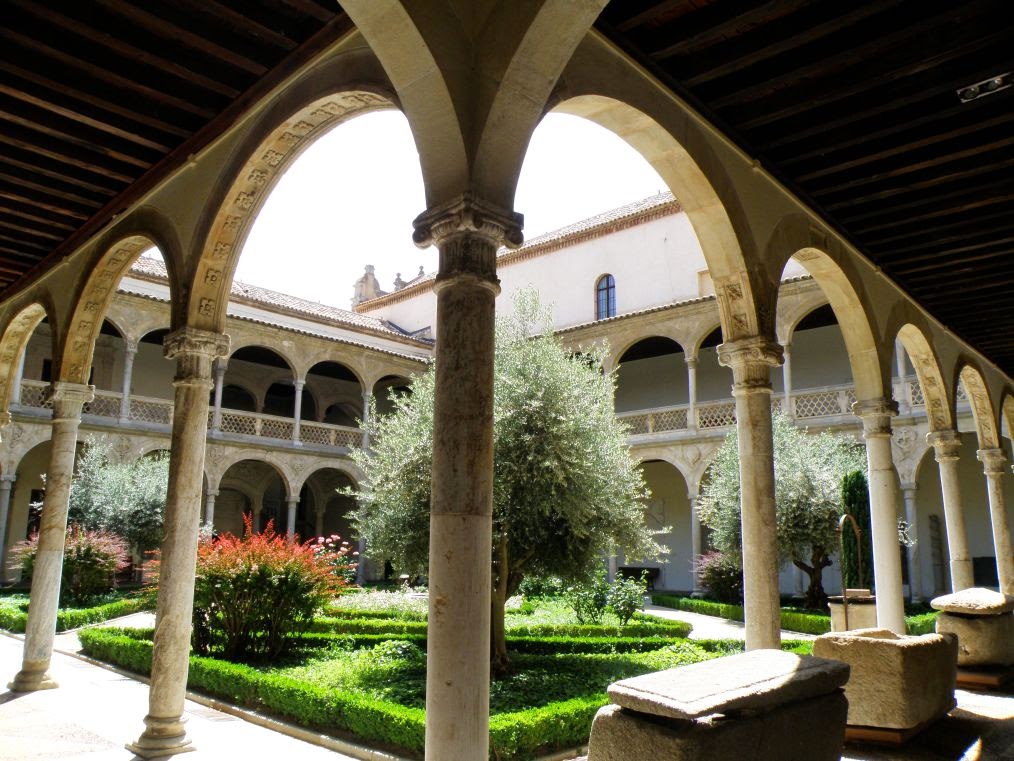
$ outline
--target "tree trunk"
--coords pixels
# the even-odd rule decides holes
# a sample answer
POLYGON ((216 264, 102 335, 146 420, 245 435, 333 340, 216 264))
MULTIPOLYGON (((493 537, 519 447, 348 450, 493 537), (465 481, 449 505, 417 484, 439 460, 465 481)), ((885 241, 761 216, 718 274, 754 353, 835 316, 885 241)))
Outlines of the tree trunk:
POLYGON ((501 537, 499 541, 494 547, 495 570, 492 581, 491 590, 491 634, 490 638, 491 658, 491 674, 495 677, 501 676, 507 673, 509 665, 509 660, 507 652, 505 632, 505 607, 508 596, 508 550, 506 537, 501 537))
POLYGON ((826 609, 828 600, 827 595, 822 586, 822 569, 831 565, 831 561, 822 547, 813 547, 811 551, 811 560, 810 564, 797 560, 793 561, 794 565, 805 572, 809 578, 809 584, 805 595, 804 608, 819 610, 826 609))

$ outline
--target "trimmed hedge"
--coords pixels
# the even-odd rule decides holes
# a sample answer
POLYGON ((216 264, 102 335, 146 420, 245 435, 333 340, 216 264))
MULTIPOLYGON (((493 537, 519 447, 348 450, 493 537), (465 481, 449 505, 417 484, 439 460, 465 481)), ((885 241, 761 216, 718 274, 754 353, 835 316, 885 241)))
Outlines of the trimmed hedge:
MULTIPOLYGON (((134 613, 151 608, 151 603, 147 598, 141 596, 124 599, 89 608, 68 608, 59 610, 57 616, 56 631, 60 632, 81 627, 134 613)), ((10 607, 0 606, 0 628, 19 633, 24 633, 27 622, 28 612, 10 607)))
MULTIPOLYGON (((742 606, 719 603, 712 601, 661 594, 654 594, 650 597, 655 605, 743 622, 744 618, 742 606)), ((819 635, 830 631, 830 614, 812 613, 781 609, 781 628, 785 630, 819 635)), ((906 616, 906 629, 908 634, 916 635, 934 632, 936 612, 906 616)))
MULTIPOLYGON (((691 625, 680 621, 664 621, 652 622, 639 620, 624 626, 616 626, 585 624, 562 625, 556 624, 509 625, 506 632, 508 637, 617 637, 621 638, 666 636, 671 637, 686 637, 692 629, 691 625)), ((371 618, 353 619, 325 617, 316 619, 310 630, 316 632, 330 632, 342 634, 385 634, 390 635, 413 634, 425 636, 427 629, 427 622, 371 618)))

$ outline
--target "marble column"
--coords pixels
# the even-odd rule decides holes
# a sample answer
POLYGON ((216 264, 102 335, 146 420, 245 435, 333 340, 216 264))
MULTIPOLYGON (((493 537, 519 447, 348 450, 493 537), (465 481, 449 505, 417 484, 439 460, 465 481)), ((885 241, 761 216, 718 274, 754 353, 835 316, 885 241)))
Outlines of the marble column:
POLYGON ((933 448, 938 466, 942 492, 942 499, 948 548, 952 591, 956 592, 974 586, 973 567, 969 552, 965 519, 958 470, 961 442, 960 435, 952 429, 927 433, 926 440, 933 448))
POLYGON ((1014 554, 1003 490, 1002 480, 1007 458, 1001 448, 980 449, 976 455, 983 464, 987 483, 990 514, 1000 589, 1005 594, 1014 596, 1014 554))
POLYGON ((208 490, 205 495, 205 514, 204 521, 205 525, 209 530, 213 530, 214 526, 214 520, 215 502, 219 492, 216 490, 208 490))
POLYGON ((521 216, 467 195, 428 210, 415 220, 414 241, 421 246, 437 245, 440 265, 434 286, 437 302, 437 326, 429 569, 429 596, 425 752, 427 761, 484 761, 488 758, 493 440, 494 299, 500 290, 496 272, 496 250, 503 243, 514 246, 521 244, 521 216))
POLYGON ((214 361, 213 375, 214 373, 214 399, 212 423, 212 433, 220 432, 222 420, 222 400, 224 385, 224 379, 227 368, 227 363, 224 359, 220 358, 214 361))
POLYGON ((143 758, 155 758, 191 749, 191 742, 185 733, 182 716, 188 672, 197 547, 201 507, 201 498, 208 422, 209 392, 212 387, 212 365, 215 358, 228 354, 229 336, 187 327, 168 335, 164 341, 165 357, 176 360, 175 389, 168 486, 160 567, 148 713, 144 720, 146 728, 136 742, 128 745, 128 750, 143 758))
POLYGON ((685 361, 687 369, 688 379, 688 395, 687 428, 691 431, 696 431, 698 426, 697 415, 697 381, 696 372, 698 364, 698 356, 686 356, 685 361))
POLYGON ((792 376, 791 353, 791 344, 786 344, 783 348, 783 364, 782 368, 783 378, 783 393, 784 397, 783 412, 790 417, 795 418, 794 409, 792 403, 792 376))
POLYGON ((296 380, 294 383, 295 394, 293 420, 293 441, 297 444, 301 444, 300 438, 301 434, 300 430, 302 410, 302 399, 305 380, 296 380))
POLYGON ((362 440, 362 449, 369 450, 371 445, 370 438, 369 428, 371 420, 370 415, 371 406, 373 399, 373 393, 369 390, 365 390, 362 395, 363 405, 363 410, 361 420, 363 433, 362 440))
POLYGON ((919 602, 923 599, 921 579, 921 572, 919 556, 920 544, 919 539, 917 506, 916 499, 918 488, 916 484, 902 484, 901 489, 905 507, 905 519, 909 526, 909 537, 914 541, 913 545, 907 548, 908 573, 909 577, 909 597, 911 602, 919 602))
POLYGON ((124 354, 124 361, 122 381, 122 393, 120 402, 119 419, 120 424, 124 424, 130 420, 130 402, 133 366, 138 348, 136 341, 125 341, 124 354))
POLYGON ((295 528, 299 499, 298 495, 293 497, 288 497, 286 501, 287 509, 286 535, 289 541, 295 540, 295 528))
POLYGON ((740 468, 742 537, 743 551, 745 632, 747 649, 779 648, 780 644, 780 601, 778 577, 779 565, 776 532, 776 512, 771 407, 770 369, 781 362, 782 346, 759 336, 722 344, 718 348, 720 363, 733 369, 740 468))
POLYGON ((7 574, 7 555, 6 551, 7 535, 7 528, 11 495, 16 476, 15 474, 0 475, 0 583, 5 581, 7 574))
POLYGON ((22 669, 8 686, 13 692, 24 692, 58 686, 48 673, 52 653, 59 599, 71 484, 74 471, 77 438, 82 406, 94 397, 94 386, 55 381, 50 388, 53 411, 49 464, 47 468, 46 489, 41 518, 38 547, 32 578, 29 613, 26 628, 22 669))
POLYGON ((898 519, 896 505, 897 474, 893 463, 891 445, 891 419, 898 411, 897 404, 888 398, 855 402, 853 412, 862 419, 867 453, 876 603, 878 627, 890 629, 898 634, 905 634, 904 607, 901 564, 898 535, 898 519))
POLYGON ((702 532, 700 519, 697 504, 698 500, 697 491, 695 490, 688 494, 688 500, 690 509, 691 521, 691 551, 692 573, 692 592, 695 596, 703 593, 697 569, 697 563, 698 559, 702 553, 702 532))

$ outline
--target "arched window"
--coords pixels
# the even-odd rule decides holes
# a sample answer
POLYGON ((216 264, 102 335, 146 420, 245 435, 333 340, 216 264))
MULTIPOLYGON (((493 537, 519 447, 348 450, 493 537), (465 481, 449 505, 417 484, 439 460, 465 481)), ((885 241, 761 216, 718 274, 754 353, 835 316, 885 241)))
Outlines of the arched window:
POLYGON ((602 319, 615 316, 616 312, 616 303, 615 282, 612 274, 606 274, 599 279, 596 286, 596 319, 602 319))

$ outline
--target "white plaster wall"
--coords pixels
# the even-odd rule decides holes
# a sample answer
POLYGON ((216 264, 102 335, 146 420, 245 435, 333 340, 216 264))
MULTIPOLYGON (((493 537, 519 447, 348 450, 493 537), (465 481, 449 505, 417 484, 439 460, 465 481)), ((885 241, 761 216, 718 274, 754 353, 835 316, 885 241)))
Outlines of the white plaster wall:
MULTIPOLYGON (((837 325, 794 332, 791 342, 791 369, 793 390, 799 390, 851 383, 852 373, 848 355, 840 329, 837 325)), ((773 377, 778 376, 779 389, 783 389, 780 370, 772 373, 773 377)))
POLYGON ((652 358, 621 363, 617 370, 617 387, 615 399, 615 411, 619 412, 685 404, 688 402, 688 375, 683 353, 676 353, 652 358))
MULTIPOLYGON (((35 447, 26 454, 18 465, 11 495, 5 539, 6 549, 3 557, 9 558, 9 551, 11 547, 26 538, 29 504, 32 490, 44 490, 44 480, 43 476, 48 464, 50 449, 48 441, 35 447)), ((20 570, 12 570, 8 568, 0 568, 0 579, 15 581, 20 578, 20 570)))
POLYGON ((172 381, 175 371, 175 362, 164 358, 162 346, 158 344, 139 342, 132 373, 131 391, 133 395, 164 399, 169 399, 173 397, 172 381))
MULTIPOLYGON (((692 543, 690 521, 690 512, 686 482, 678 470, 668 463, 657 461, 642 464, 645 481, 651 495, 646 513, 646 519, 650 528, 667 527, 671 530, 656 537, 659 543, 669 548, 670 552, 661 562, 630 561, 631 565, 661 568, 661 575, 655 585, 656 589, 689 591, 692 587, 692 573, 690 564, 692 559, 692 543)), ((626 558, 621 555, 618 559, 621 566, 627 564, 626 558)))

